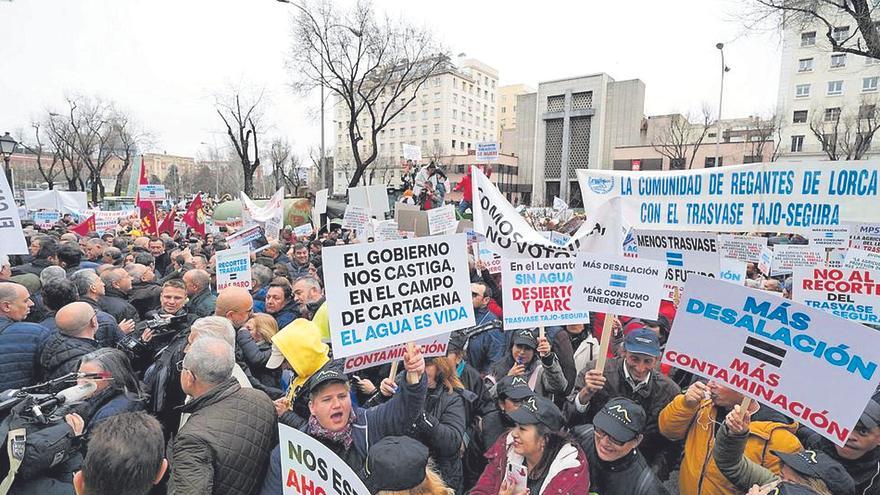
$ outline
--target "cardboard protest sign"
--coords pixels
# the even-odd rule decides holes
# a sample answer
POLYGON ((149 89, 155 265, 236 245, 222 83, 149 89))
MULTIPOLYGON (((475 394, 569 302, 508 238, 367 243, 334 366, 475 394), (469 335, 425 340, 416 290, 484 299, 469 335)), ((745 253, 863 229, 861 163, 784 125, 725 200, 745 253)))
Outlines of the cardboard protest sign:
POLYGON ((403 156, 405 160, 411 160, 417 164, 422 161, 421 148, 417 146, 408 144, 406 143, 402 143, 402 148, 403 156))
POLYGON ((857 224, 851 227, 850 243, 849 247, 862 250, 874 252, 880 252, 880 224, 857 224))
POLYGON ((429 224, 427 212, 420 210, 419 206, 411 205, 406 205, 398 202, 395 207, 395 220, 398 224, 398 228, 402 231, 413 232, 417 238, 429 235, 429 224))
POLYGON ((550 326, 590 322, 590 314, 583 304, 584 299, 573 294, 577 261, 572 258, 546 258, 542 259, 524 258, 501 258, 502 287, 504 308, 503 323, 505 329, 532 328, 538 326, 550 326))
POLYGON ((377 242, 381 242, 391 240, 399 240, 404 238, 399 231, 397 223, 393 220, 385 220, 378 223, 374 229, 375 239, 377 242))
POLYGON ((7 181, 5 174, 0 174, 0 253, 5 254, 27 254, 28 250, 21 224, 20 216, 18 208, 15 203, 12 191, 7 181))
POLYGON ((880 271, 880 253, 867 251, 858 249, 849 248, 846 253, 843 264, 843 268, 858 269, 863 269, 880 271))
POLYGON ((252 286, 250 255, 250 249, 247 247, 236 248, 223 250, 216 253, 216 280, 218 293, 228 287, 240 287, 251 290, 252 286))
POLYGON ((864 270, 820 268, 795 268, 793 274, 792 299, 810 307, 823 310, 845 319, 864 324, 880 325, 880 272, 864 270))
POLYGON ((497 142, 481 142, 475 144, 475 160, 478 162, 494 162, 498 161, 499 151, 499 147, 497 142))
POLYGON ((315 193, 315 202, 314 209, 320 214, 326 213, 327 209, 327 204, 328 200, 329 190, 325 188, 320 190, 315 193))
POLYGON ((449 332, 475 325, 464 234, 455 234, 377 243, 358 244, 325 248, 323 265, 334 357, 346 357, 449 332))
POLYGON ((745 283, 747 268, 747 263, 738 260, 722 257, 720 260, 720 269, 718 279, 730 282, 740 285, 744 285, 745 283))
POLYGON ((311 235, 314 229, 312 225, 307 223, 293 228, 293 233, 298 237, 307 236, 311 235))
POLYGON ((390 209, 387 191, 384 185, 379 184, 377 185, 372 185, 348 188, 348 205, 361 207, 368 211, 370 215, 383 219, 386 212, 390 211, 390 209))
POLYGON ((664 231, 650 231, 634 229, 634 234, 638 247, 639 258, 651 259, 667 263, 665 287, 667 291, 665 299, 672 300, 676 289, 682 291, 689 274, 698 274, 710 277, 717 277, 720 267, 720 261, 718 250, 717 234, 709 233, 691 233, 664 231))
MULTIPOLYGON (((405 344, 399 344, 388 348, 379 349, 366 353, 347 357, 344 361, 344 373, 348 374, 362 369, 379 366, 393 362, 403 360, 407 345, 405 344)), ((444 334, 415 341, 414 345, 419 347, 424 357, 433 357, 446 356, 450 334, 444 334)))
MULTIPOLYGON (((591 311, 655 320, 657 319, 661 300, 666 294, 664 286, 666 267, 665 263, 652 260, 603 255, 596 253, 580 253, 577 258, 577 273, 575 287, 576 297, 583 300, 586 307, 591 311)), ((508 308, 505 304, 505 315, 508 308)))
POLYGON ((824 248, 810 245, 775 245, 773 251, 773 258, 771 268, 771 276, 790 274, 794 268, 824 266, 826 257, 824 248))
POLYGON ((457 223, 454 206, 450 204, 437 208, 432 209, 427 211, 428 222, 429 226, 429 231, 430 235, 453 233, 457 227, 457 223))
POLYGON ((557 210, 564 210, 568 209, 568 205, 565 201, 558 197, 554 196, 553 203, 553 208, 557 210))
POLYGON ((352 230, 356 232, 363 232, 369 222, 370 218, 369 210, 363 207, 358 206, 348 205, 345 210, 342 223, 342 228, 352 230))
POLYGON ((723 234, 718 235, 719 251, 720 255, 724 258, 738 260, 744 262, 759 262, 760 254, 762 250, 767 246, 767 237, 758 237, 723 234))
POLYGON ((759 257, 758 268, 761 273, 767 276, 770 275, 772 266, 774 253, 772 248, 766 247, 762 249, 759 257))
POLYGON ((634 172, 582 169, 577 172, 585 209, 591 211, 614 198, 620 198, 623 218, 636 228, 688 231, 741 232, 786 232, 807 235, 813 226, 837 226, 849 222, 880 222, 880 209, 863 206, 878 201, 878 176, 880 160, 867 161, 801 162, 776 162, 679 171, 642 171, 634 172))
POLYGON ((36 210, 43 209, 71 213, 85 210, 89 208, 87 196, 87 193, 83 191, 61 191, 56 189, 41 191, 23 191, 25 203, 27 210, 36 210))
POLYGON ((475 252, 477 261, 481 261, 490 274, 502 273, 502 265, 501 256, 492 251, 487 242, 480 242, 475 245, 479 247, 475 252))
POLYGON ((35 225, 42 229, 51 229, 62 217, 61 213, 57 211, 37 211, 32 214, 32 218, 35 225))
POLYGON ((227 242, 230 248, 247 247, 252 252, 257 253, 268 247, 268 241, 263 231, 263 228, 258 225, 249 225, 227 237, 227 242))
POLYGON ((166 198, 166 190, 164 185, 158 184, 140 184, 138 187, 138 193, 140 201, 164 201, 166 198))
POLYGON ((840 446, 844 445, 880 380, 880 332, 770 293, 694 276, 689 279, 663 354, 663 362, 730 387, 802 423, 840 446))
POLYGON ((371 493, 353 470, 331 450, 323 444, 310 436, 294 428, 279 423, 279 446, 281 454, 281 482, 283 495, 326 495, 330 494, 351 495, 367 495, 371 493))
POLYGON ((809 240, 810 245, 819 247, 830 248, 835 248, 848 247, 850 242, 850 227, 846 225, 841 226, 819 226, 811 228, 809 240))

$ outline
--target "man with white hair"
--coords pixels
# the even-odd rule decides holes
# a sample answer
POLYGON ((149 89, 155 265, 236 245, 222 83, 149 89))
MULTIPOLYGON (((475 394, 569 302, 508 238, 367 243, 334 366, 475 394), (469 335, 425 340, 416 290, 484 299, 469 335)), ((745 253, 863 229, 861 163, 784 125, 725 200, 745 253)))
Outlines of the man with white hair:
POLYGON ((188 313, 197 315, 203 317, 213 315, 215 311, 216 302, 216 298, 211 291, 211 281, 210 274, 203 269, 196 268, 186 271, 183 276, 183 281, 186 287, 186 292, 189 299, 187 306, 188 313))
POLYGON ((169 493, 253 493, 262 483, 269 461, 269 455, 276 442, 277 428, 275 409, 271 400, 261 391, 242 388, 231 374, 235 364, 234 349, 224 340, 208 337, 197 339, 180 364, 180 387, 194 399, 182 407, 182 412, 192 414, 170 446, 168 459, 171 466, 169 493), (217 425, 236 425, 236 428, 224 428, 217 425))
POLYGON ((4 282, 8 282, 12 276, 12 272, 11 265, 8 255, 2 254, 0 257, 0 281, 4 282))
MULTIPOLYGON (((190 347, 200 338, 205 337, 216 338, 225 341, 235 349, 235 330, 231 322, 224 317, 212 316, 197 319, 191 326, 188 338, 188 347, 190 347)), ((242 388, 252 388, 251 384, 246 374, 236 362, 231 374, 238 381, 242 388)))
POLYGON ((134 322, 130 320, 124 320, 118 323, 112 315, 102 310, 98 302, 100 297, 105 295, 105 284, 93 269, 83 269, 75 272, 70 276, 70 280, 75 284, 79 295, 79 301, 90 305, 96 312, 99 324, 99 328, 95 337, 102 347, 115 347, 118 341, 134 329, 134 322))
POLYGON ((62 267, 55 265, 45 267, 40 274, 40 281, 42 286, 45 286, 49 281, 53 280, 57 280, 66 279, 67 277, 66 271, 62 267))

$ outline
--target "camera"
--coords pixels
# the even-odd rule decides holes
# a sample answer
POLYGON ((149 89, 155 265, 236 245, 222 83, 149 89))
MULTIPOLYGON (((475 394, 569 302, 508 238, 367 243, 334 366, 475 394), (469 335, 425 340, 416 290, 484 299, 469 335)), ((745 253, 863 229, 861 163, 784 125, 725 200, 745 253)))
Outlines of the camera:
POLYGON ((157 315, 154 319, 142 321, 136 325, 134 331, 122 338, 117 344, 118 348, 130 354, 141 354, 148 350, 148 343, 142 339, 143 332, 147 330, 154 330, 152 340, 160 339, 165 336, 176 333, 178 330, 176 323, 186 322, 187 314, 162 318, 157 315))

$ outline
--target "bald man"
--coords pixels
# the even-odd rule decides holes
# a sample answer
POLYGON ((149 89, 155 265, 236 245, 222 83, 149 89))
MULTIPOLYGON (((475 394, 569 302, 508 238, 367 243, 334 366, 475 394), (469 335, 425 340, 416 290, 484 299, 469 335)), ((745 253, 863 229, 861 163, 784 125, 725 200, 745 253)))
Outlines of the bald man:
MULTIPOLYGON (((56 378, 77 370, 81 359, 85 355, 98 349, 99 345, 94 338, 99 326, 97 313, 92 306, 85 302, 74 302, 63 307, 56 313, 55 320, 58 331, 45 345, 40 357, 40 363, 43 368, 46 380, 56 378)), ((66 388, 68 384, 60 384, 58 390, 66 388)))
POLYGON ((231 321, 236 330, 242 328, 247 321, 253 314, 253 299, 248 290, 240 287, 228 287, 219 294, 216 301, 215 315, 225 317, 231 321))
POLYGON ((23 322, 33 305, 26 287, 10 282, 1 282, 0 287, 0 391, 37 384, 43 376, 42 368, 39 364, 39 357, 47 340, 51 337, 52 332, 39 324, 23 322))
POLYGON ((211 291, 211 278, 209 273, 203 269, 192 269, 184 273, 183 280, 189 300, 187 307, 189 313, 202 317, 214 315, 216 304, 216 298, 211 291))

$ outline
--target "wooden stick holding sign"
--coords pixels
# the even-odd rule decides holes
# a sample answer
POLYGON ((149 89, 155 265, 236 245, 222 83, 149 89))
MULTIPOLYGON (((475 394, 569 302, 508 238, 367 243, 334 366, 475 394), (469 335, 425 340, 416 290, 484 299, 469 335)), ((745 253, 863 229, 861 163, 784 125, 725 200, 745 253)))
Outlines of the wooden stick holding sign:
POLYGON ((681 301, 681 293, 680 288, 676 286, 675 288, 674 286, 673 297, 673 304, 677 309, 681 301))
POLYGON ((545 330, 544 326, 540 326, 539 329, 539 340, 545 338, 545 330))
POLYGON ((749 396, 745 396, 742 401, 740 407, 740 418, 743 419, 749 414, 749 410, 751 406, 752 400, 749 396))
POLYGON ((607 355, 613 331, 613 320, 617 317, 614 315, 606 313, 601 338, 598 358, 595 368, 600 374, 604 373, 604 367, 607 359, 607 355))
POLYGON ((399 362, 400 361, 396 360, 391 363, 391 367, 389 375, 389 379, 393 381, 395 380, 398 372, 398 366, 399 362))
MULTIPOLYGON (((418 384, 422 376, 418 373, 414 372, 407 372, 407 382, 411 384, 418 384)), ((407 353, 410 357, 414 354, 415 348, 413 342, 407 342, 407 353)))

